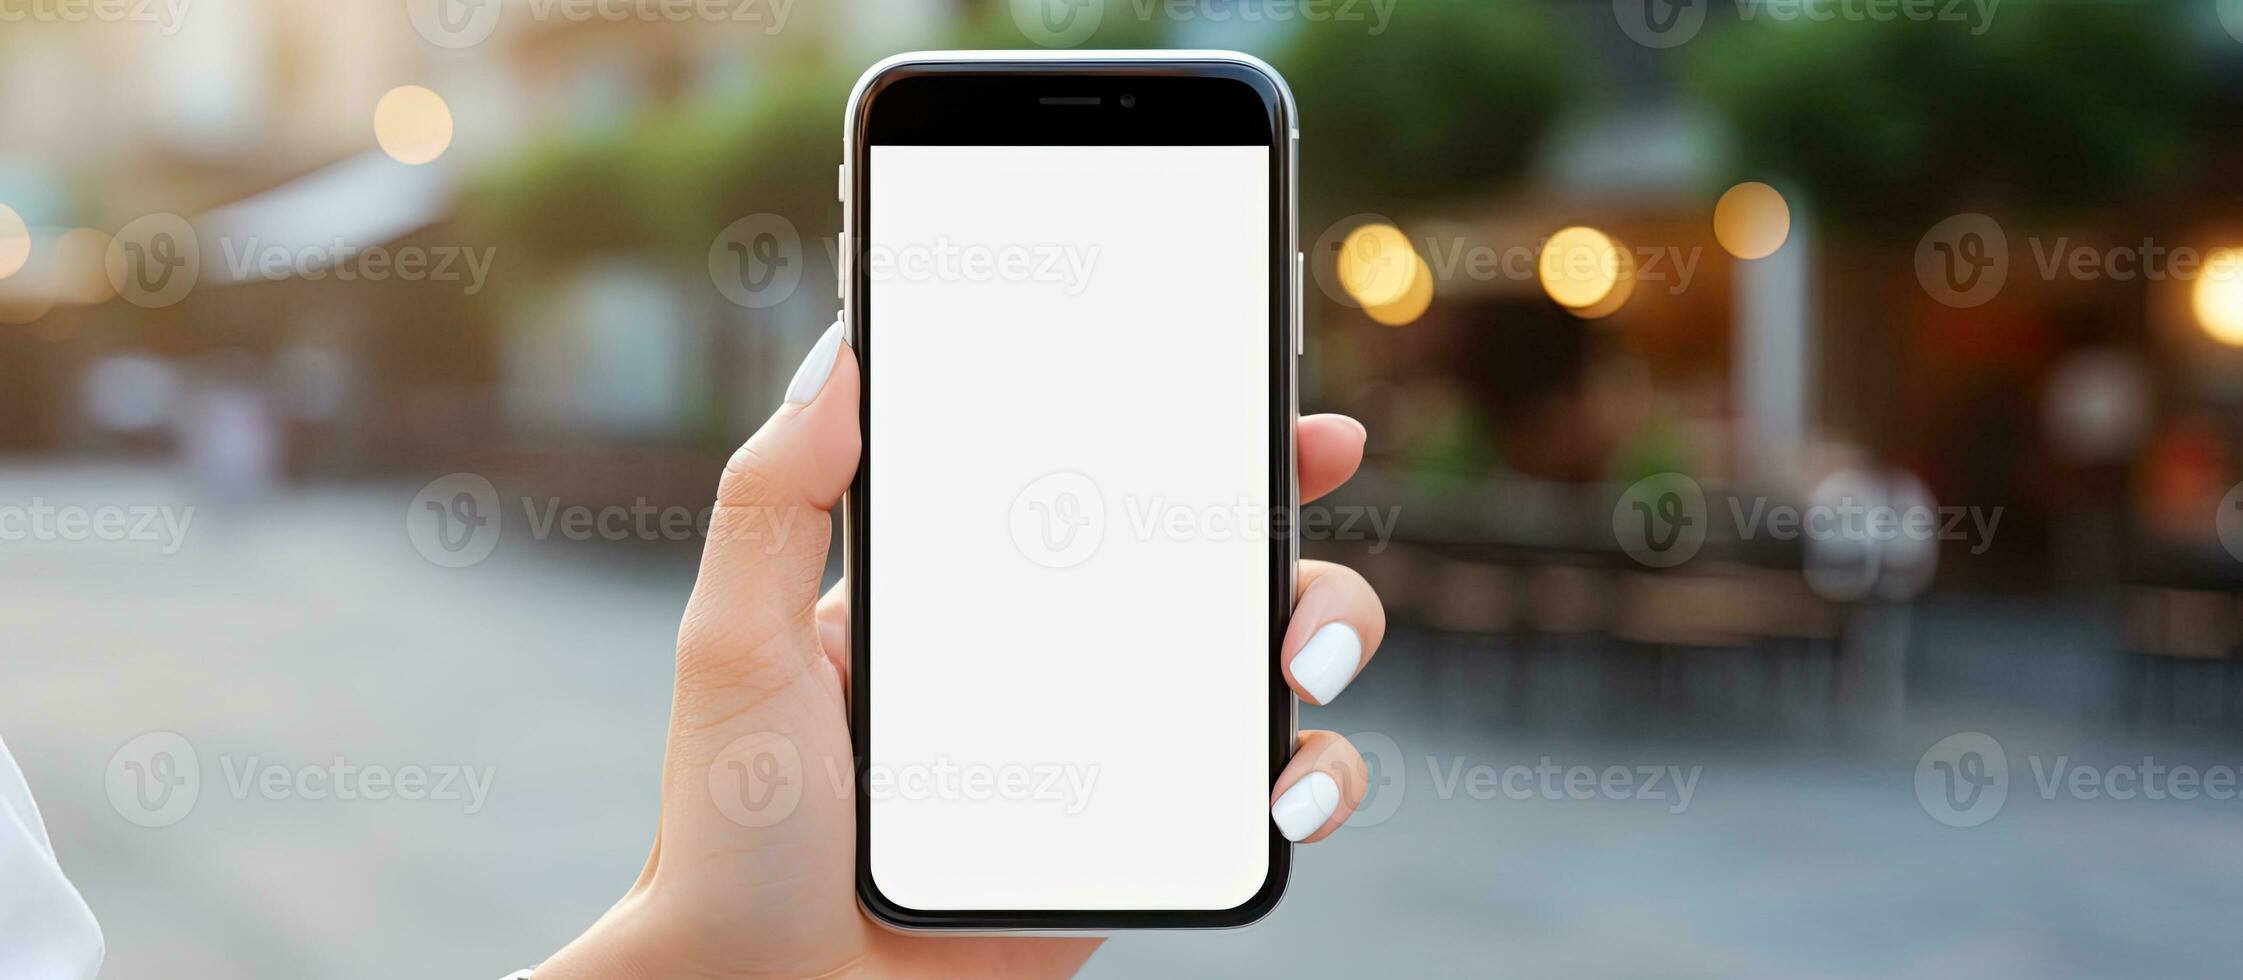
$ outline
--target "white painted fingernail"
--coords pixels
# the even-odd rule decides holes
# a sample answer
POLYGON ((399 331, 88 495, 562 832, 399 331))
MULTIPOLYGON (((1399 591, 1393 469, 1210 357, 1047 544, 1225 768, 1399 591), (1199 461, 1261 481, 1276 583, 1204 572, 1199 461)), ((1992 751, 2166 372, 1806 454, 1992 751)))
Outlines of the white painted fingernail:
POLYGON ((822 389, 832 371, 842 339, 843 323, 838 317, 816 343, 792 379, 786 391, 785 402, 803 404, 812 401, 822 389))
POLYGON ((1279 796, 1271 811, 1273 820, 1288 840, 1297 842, 1311 835, 1325 824, 1336 810, 1340 800, 1339 788, 1333 777, 1321 771, 1314 771, 1279 796))
POLYGON ((1320 705, 1327 705, 1350 684, 1361 663, 1362 647, 1358 634, 1346 624, 1334 621, 1318 629, 1292 660, 1290 667, 1294 681, 1320 705))

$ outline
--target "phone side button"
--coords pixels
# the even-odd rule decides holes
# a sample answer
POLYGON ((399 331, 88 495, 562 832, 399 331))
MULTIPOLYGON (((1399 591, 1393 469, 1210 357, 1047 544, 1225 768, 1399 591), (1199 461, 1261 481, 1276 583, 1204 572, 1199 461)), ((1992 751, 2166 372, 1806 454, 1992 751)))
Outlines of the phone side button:
POLYGON ((1295 335, 1295 357, 1305 356, 1305 316, 1304 303, 1305 291, 1304 284, 1306 275, 1305 262, 1305 253, 1296 252, 1296 266, 1294 271, 1292 297, 1293 301, 1292 320, 1293 331, 1295 335))
POLYGON ((846 290, 849 277, 850 255, 847 229, 838 232, 836 253, 837 257, 836 273, 837 298, 846 299, 846 290))

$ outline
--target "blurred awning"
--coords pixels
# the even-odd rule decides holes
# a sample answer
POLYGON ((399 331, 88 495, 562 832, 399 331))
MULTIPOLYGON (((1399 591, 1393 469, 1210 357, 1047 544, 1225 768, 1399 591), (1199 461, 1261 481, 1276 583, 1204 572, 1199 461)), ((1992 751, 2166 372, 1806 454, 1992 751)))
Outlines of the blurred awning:
POLYGON ((194 222, 203 253, 202 283, 212 285, 269 280, 262 263, 237 260, 259 254, 299 255, 340 252, 383 245, 443 220, 450 212, 452 183, 441 162, 422 165, 401 164, 379 150, 369 150, 287 183, 209 212, 194 222))

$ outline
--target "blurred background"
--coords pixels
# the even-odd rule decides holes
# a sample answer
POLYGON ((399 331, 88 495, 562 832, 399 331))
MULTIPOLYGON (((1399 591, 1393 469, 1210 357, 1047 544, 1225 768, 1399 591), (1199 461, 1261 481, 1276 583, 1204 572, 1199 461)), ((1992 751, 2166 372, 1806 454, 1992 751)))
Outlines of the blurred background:
POLYGON ((495 975, 538 961, 586 926, 634 880, 653 831, 675 630, 699 551, 694 515, 833 312, 842 105, 853 79, 878 57, 913 48, 1226 47, 1260 54, 1289 78, 1302 108, 1302 237, 1312 271, 1302 409, 1353 413, 1372 431, 1366 468, 1308 528, 1304 553, 1360 567, 1395 621, 1373 671, 1303 723, 1354 734, 1378 784, 1351 832, 1301 853, 1291 893, 1270 920, 1242 932, 1124 937, 1091 960, 1088 976, 2229 976, 2243 953, 2232 916, 2243 897, 2243 670, 2243 190, 2243 3, 1985 0, 1180 0, 735 0, 713 5, 525 0, 22 2, 0 17, 0 731, 28 773, 62 861, 105 926, 113 977, 495 975), (479 774, 484 790, 350 800, 258 788, 258 772, 341 766, 479 774), (122 776, 156 747, 200 779, 151 796, 122 776))

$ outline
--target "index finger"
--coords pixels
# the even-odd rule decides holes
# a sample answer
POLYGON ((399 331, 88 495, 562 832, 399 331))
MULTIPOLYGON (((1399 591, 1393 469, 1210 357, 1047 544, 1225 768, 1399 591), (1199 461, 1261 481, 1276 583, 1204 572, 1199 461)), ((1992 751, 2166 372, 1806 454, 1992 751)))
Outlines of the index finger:
POLYGON ((1350 417, 1336 414, 1322 414, 1301 417, 1298 422, 1296 447, 1300 500, 1305 503, 1328 494, 1352 477, 1362 461, 1367 434, 1364 425, 1350 417))

